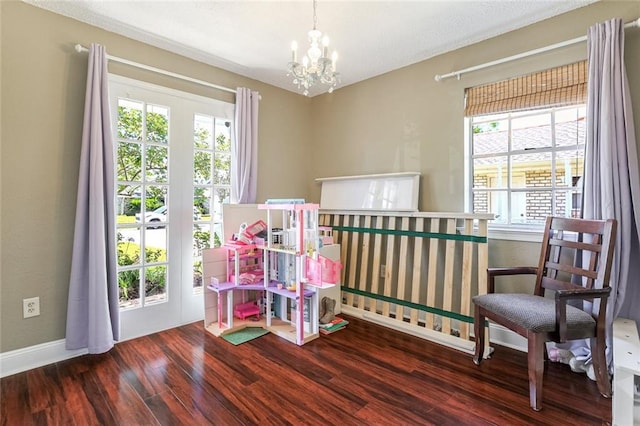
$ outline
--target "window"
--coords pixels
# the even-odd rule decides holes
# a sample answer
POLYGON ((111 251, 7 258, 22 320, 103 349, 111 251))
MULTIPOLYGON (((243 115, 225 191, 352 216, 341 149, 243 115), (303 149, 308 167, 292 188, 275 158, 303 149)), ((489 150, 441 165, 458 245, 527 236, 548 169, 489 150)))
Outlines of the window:
POLYGON ((471 145, 471 204, 475 213, 496 213, 494 224, 511 225, 542 225, 548 215, 575 217, 580 213, 580 189, 579 184, 583 168, 585 128, 585 105, 573 107, 556 108, 474 117, 468 120, 471 145))
POLYGON ((549 215, 572 217, 579 216, 585 140, 586 92, 586 61, 555 68, 504 81, 467 89, 466 94, 465 121, 468 151, 467 160, 466 199, 467 209, 477 213, 493 213, 497 217, 489 225, 522 229, 539 227, 549 215))

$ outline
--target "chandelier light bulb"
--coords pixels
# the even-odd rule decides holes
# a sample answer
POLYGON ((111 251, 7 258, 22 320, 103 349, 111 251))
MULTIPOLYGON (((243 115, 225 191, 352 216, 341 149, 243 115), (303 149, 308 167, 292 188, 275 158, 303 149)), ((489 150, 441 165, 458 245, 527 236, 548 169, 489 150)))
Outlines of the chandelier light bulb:
POLYGON ((340 77, 336 70, 337 53, 334 51, 330 60, 328 56, 329 37, 317 29, 316 0, 313 0, 313 29, 308 32, 309 47, 302 59, 302 63, 298 63, 297 54, 298 45, 296 41, 291 42, 291 61, 288 65, 288 74, 294 77, 293 82, 299 89, 303 89, 303 95, 308 96, 311 87, 319 83, 328 85, 328 92, 332 93, 334 89, 340 82, 340 77))
POLYGON ((329 37, 325 35, 322 40, 323 50, 322 56, 325 57, 327 57, 329 42, 329 37))

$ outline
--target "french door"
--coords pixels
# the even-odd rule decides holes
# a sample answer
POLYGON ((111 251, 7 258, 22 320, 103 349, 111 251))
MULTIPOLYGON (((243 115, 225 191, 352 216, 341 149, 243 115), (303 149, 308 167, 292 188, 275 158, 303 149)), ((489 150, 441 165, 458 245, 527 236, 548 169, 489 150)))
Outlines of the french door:
POLYGON ((116 194, 118 274, 121 316, 121 339, 125 340, 198 320, 203 318, 202 250, 220 244, 222 204, 230 200, 230 142, 234 105, 117 76, 109 75, 113 127, 116 147, 116 194))

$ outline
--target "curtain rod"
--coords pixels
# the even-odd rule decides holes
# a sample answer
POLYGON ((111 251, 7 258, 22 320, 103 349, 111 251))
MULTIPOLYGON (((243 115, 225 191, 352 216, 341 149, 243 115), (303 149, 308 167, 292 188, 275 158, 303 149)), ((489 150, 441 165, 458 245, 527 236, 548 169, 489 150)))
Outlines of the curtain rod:
MULTIPOLYGON (((236 94, 236 90, 186 76, 150 66, 125 59, 109 55, 107 55, 107 59, 112 61, 117 62, 138 68, 164 75, 183 80, 220 90, 236 94)), ((75 47, 76 52, 80 53, 89 51, 90 50, 80 44, 76 44, 75 47)))
MULTIPOLYGON (((482 64, 464 69, 441 75, 435 75, 434 79, 438 82, 448 78, 455 77, 459 79, 462 74, 471 72, 508 62, 514 60, 523 58, 567 46, 588 40, 586 35, 580 37, 543 47, 507 57, 482 64)), ((631 28, 640 27, 640 18, 639 18, 624 25, 624 29, 631 28)))

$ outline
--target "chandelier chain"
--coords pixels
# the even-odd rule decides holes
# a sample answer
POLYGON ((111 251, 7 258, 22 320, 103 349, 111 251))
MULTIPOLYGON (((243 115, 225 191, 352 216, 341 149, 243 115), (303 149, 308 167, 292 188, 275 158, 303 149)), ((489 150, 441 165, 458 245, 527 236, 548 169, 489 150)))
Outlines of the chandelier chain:
POLYGON ((316 30, 317 24, 317 12, 316 14, 317 1, 315 0, 313 0, 313 30, 316 30))

